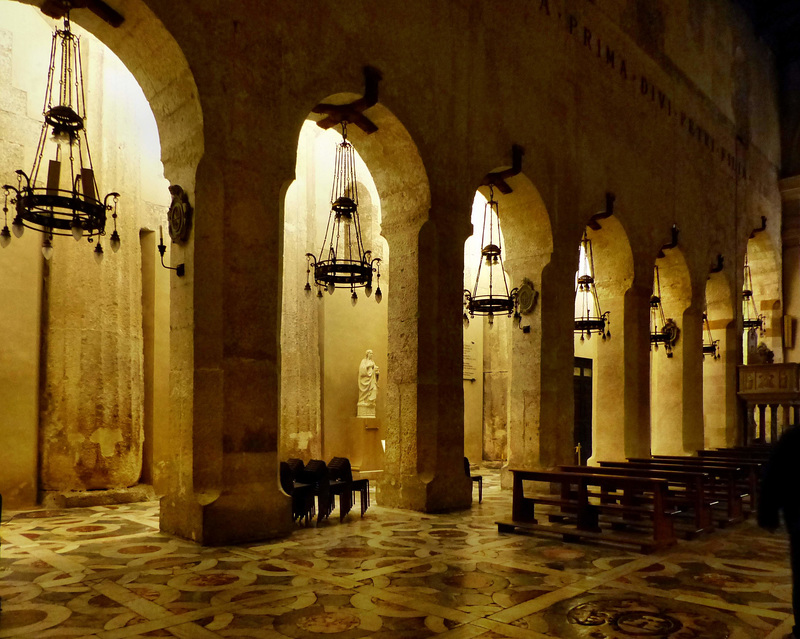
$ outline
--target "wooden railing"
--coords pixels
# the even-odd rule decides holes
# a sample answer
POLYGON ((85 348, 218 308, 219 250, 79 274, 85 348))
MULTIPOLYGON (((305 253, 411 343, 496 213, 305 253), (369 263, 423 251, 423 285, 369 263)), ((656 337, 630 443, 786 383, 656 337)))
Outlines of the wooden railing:
POLYGON ((738 366, 738 383, 737 394, 742 404, 745 416, 744 423, 744 443, 749 444, 755 441, 772 442, 777 440, 783 428, 800 421, 800 364, 796 363, 742 365, 738 366))

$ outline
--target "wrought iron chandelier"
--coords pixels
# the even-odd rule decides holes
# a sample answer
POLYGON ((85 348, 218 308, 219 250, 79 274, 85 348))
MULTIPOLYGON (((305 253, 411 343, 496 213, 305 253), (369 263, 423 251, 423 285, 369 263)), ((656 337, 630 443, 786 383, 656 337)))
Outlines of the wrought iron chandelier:
POLYGON ((12 241, 8 225, 8 211, 9 195, 16 206, 16 213, 11 226, 15 237, 20 238, 26 228, 45 234, 41 250, 45 258, 50 259, 53 253, 52 239, 56 235, 72 235, 77 242, 86 237, 90 243, 98 236, 94 253, 98 263, 103 257, 103 249, 98 237, 105 234, 107 212, 111 211, 115 227, 109 241, 114 253, 120 248, 120 238, 116 226, 118 193, 108 193, 101 201, 85 127, 86 109, 79 38, 71 31, 68 11, 64 18, 63 29, 56 28, 52 39, 48 76, 43 109, 44 120, 35 154, 33 166, 30 174, 17 170, 17 186, 4 185, 4 226, 0 234, 0 246, 5 247, 12 241), (42 162, 47 150, 50 156, 45 186, 39 180, 42 162), (66 182, 67 188, 62 188, 62 182, 66 182))
POLYGON ((585 230, 581 243, 579 254, 579 266, 576 277, 574 333, 579 333, 581 342, 591 338, 592 333, 599 333, 604 341, 611 333, 607 328, 609 321, 609 310, 602 313, 595 282, 595 272, 593 260, 592 244, 585 230))
POLYGON ((356 288, 364 288, 367 297, 371 297, 373 273, 376 273, 377 281, 374 298, 379 304, 382 299, 380 284, 380 258, 372 258, 371 251, 364 249, 358 212, 358 190, 356 174, 356 160, 354 147, 347 140, 347 121, 342 121, 342 142, 337 144, 331 198, 331 210, 322 247, 318 256, 307 252, 307 280, 304 289, 308 296, 312 295, 311 270, 319 298, 324 288, 331 295, 337 287, 351 289, 351 303, 355 306, 358 299, 356 288))
POLYGON ((650 299, 650 342, 652 350, 658 350, 659 344, 663 344, 668 358, 673 358, 673 350, 679 336, 679 328, 672 318, 666 318, 661 301, 661 295, 659 271, 657 264, 654 268, 654 277, 653 292, 650 299))
POLYGON ((494 186, 489 184, 489 200, 485 203, 481 239, 481 254, 479 258, 475 284, 472 290, 464 289, 464 306, 463 321, 465 327, 469 325, 469 319, 477 315, 487 316, 489 324, 492 327, 495 314, 506 314, 510 317, 520 318, 519 310, 518 289, 509 290, 508 284, 503 264, 499 211, 499 204, 494 198, 494 186), (494 283, 502 280, 502 288, 494 283), (497 269, 499 276, 494 275, 497 269), (495 292, 496 287, 500 292, 495 292))
POLYGON ((764 326, 764 315, 758 313, 757 307, 753 293, 752 277, 747 254, 745 252, 744 261, 744 266, 743 289, 742 293, 743 303, 742 311, 743 317, 743 328, 745 332, 751 329, 758 329, 762 337, 765 333, 764 326))
POLYGON ((705 334, 702 347, 703 356, 710 355, 716 360, 720 358, 719 349, 719 340, 714 340, 711 332, 707 309, 706 307, 702 315, 702 320, 705 334))

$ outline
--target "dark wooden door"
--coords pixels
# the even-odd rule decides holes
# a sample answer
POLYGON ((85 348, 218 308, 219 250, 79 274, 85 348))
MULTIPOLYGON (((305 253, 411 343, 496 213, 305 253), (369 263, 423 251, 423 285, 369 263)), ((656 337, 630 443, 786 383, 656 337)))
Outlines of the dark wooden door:
POLYGON ((592 453, 592 359, 574 357, 574 434, 575 462, 584 465, 592 453))

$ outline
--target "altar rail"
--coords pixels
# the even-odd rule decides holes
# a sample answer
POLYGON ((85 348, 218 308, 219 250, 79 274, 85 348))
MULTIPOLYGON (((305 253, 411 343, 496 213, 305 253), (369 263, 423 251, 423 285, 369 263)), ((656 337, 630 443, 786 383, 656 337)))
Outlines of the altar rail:
POLYGON ((775 442, 784 428, 791 424, 800 422, 800 364, 796 363, 743 365, 738 366, 738 381, 737 394, 744 409, 744 443, 749 444, 757 441, 768 442, 775 442))

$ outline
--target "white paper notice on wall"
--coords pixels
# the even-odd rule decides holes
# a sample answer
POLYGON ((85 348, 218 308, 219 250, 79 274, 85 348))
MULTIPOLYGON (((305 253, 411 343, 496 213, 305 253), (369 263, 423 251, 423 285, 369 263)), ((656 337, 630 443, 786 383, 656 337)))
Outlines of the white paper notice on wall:
POLYGON ((477 369, 476 362, 476 350, 474 341, 464 340, 463 347, 463 380, 472 382, 476 381, 476 373, 477 369))

